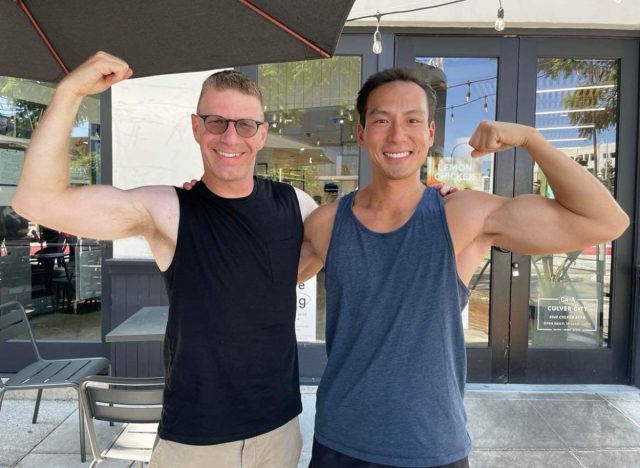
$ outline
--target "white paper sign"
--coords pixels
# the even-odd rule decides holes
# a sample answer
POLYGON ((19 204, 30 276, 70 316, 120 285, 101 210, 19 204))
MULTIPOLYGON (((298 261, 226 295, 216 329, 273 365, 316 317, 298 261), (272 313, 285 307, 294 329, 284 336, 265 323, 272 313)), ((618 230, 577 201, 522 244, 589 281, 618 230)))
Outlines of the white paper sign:
POLYGON ((469 328, 469 304, 467 303, 462 312, 462 319, 463 329, 465 329, 465 330, 469 328))
POLYGON ((0 148, 0 185, 17 185, 21 172, 24 159, 24 150, 20 149, 0 148))
POLYGON ((297 339, 299 341, 316 341, 316 294, 317 290, 316 279, 316 275, 314 277, 296 286, 297 298, 297 309, 295 326, 297 339))

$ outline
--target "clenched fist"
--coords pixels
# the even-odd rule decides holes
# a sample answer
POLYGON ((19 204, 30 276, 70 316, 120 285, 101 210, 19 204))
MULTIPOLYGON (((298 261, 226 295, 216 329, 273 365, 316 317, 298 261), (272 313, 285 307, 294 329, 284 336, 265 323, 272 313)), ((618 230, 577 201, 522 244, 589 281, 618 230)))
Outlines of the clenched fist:
POLYGON ((471 157, 480 157, 487 154, 506 150, 513 147, 525 146, 528 142, 537 132, 534 128, 518 124, 493 121, 481 121, 474 132, 468 143, 473 149, 471 153, 471 157))
POLYGON ((127 79, 132 76, 133 72, 127 63, 119 58, 104 52, 99 52, 80 65, 61 81, 59 88, 75 94, 76 96, 83 97, 87 95, 100 93, 104 91, 114 84, 127 79))

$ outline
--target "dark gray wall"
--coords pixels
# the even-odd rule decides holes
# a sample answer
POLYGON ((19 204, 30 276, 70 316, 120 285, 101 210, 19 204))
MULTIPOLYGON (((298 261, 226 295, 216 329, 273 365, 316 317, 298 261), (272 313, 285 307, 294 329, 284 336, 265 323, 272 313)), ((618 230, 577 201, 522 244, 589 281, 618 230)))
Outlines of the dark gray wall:
MULTIPOLYGON (((138 260, 110 259, 105 262, 105 274, 108 278, 103 287, 103 297, 108 299, 103 302, 103 316, 106 322, 105 333, 113 329, 144 306, 155 306, 168 305, 168 300, 163 280, 159 270, 154 261, 150 260, 138 260)), ((119 376, 143 377, 164 375, 162 360, 162 344, 158 343, 124 343, 110 344, 110 356, 113 374, 119 376)))

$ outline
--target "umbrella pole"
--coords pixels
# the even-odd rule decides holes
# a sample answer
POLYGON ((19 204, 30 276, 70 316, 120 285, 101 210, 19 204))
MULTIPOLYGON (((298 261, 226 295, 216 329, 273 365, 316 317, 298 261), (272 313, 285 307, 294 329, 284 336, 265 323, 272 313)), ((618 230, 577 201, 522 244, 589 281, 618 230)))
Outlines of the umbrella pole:
POLYGON ((70 72, 68 68, 64 63, 51 43, 46 35, 42 30, 23 0, 16 0, 19 6, 40 37, 55 59, 66 75, 70 72))
POLYGON ((238 0, 243 4, 278 27, 309 47, 325 58, 331 58, 331 54, 318 46, 277 19, 247 0, 238 0))

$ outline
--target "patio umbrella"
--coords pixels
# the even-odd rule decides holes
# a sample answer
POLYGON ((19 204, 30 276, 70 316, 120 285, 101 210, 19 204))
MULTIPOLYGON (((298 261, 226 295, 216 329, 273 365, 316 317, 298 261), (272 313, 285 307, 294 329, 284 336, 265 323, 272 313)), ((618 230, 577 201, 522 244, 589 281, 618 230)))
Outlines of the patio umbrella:
POLYGON ((347 16, 355 0, 120 0, 100 1, 78 0, 0 0, 0 75, 55 82, 98 50, 103 50, 127 60, 136 77, 263 63, 330 57, 334 51, 347 16))

